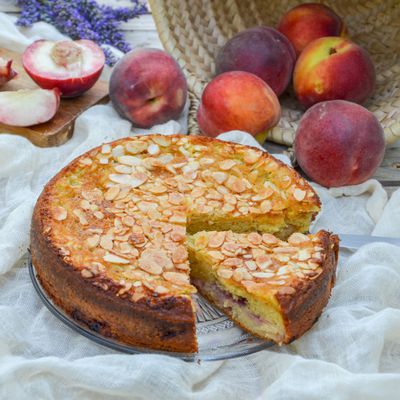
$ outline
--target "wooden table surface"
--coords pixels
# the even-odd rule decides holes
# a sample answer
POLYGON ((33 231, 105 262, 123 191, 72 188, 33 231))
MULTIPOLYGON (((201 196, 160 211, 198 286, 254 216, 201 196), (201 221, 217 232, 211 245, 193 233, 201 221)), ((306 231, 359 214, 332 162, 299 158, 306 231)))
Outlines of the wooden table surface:
MULTIPOLYGON (((150 47, 163 48, 159 40, 154 23, 151 15, 145 15, 122 24, 122 28, 124 31, 127 41, 131 43, 134 47, 150 47)), ((374 177, 380 181, 387 191, 390 194, 400 187, 400 142, 397 147, 391 147, 386 150, 385 158, 374 177)), ((16 0, 0 0, 0 12, 5 12, 14 15, 18 15, 18 8, 16 5, 16 0)), ((288 149, 284 146, 279 145, 272 143, 266 143, 265 147, 272 153, 282 153, 288 149)), ((98 0, 99 3, 116 5, 121 6, 129 6, 129 0, 98 0)))

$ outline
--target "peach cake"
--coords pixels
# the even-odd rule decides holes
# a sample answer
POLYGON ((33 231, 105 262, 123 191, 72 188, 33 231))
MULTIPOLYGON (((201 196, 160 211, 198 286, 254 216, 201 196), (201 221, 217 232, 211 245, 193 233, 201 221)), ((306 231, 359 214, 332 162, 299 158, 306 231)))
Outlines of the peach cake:
POLYGON ((337 260, 337 237, 326 232, 310 235, 304 235, 320 207, 319 199, 308 183, 293 170, 268 154, 257 149, 204 137, 148 135, 122 139, 96 148, 77 158, 56 175, 45 187, 35 206, 31 231, 31 254, 38 278, 43 288, 56 304, 78 322, 103 335, 131 345, 180 352, 196 352, 195 309, 191 295, 197 290, 245 329, 256 335, 280 344, 289 342, 310 328, 327 303, 334 280, 337 260))

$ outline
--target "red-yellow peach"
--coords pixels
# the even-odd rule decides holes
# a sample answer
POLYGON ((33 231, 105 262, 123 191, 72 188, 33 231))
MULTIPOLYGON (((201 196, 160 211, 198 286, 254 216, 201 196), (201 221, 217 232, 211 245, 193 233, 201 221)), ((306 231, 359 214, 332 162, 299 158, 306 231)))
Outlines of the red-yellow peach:
POLYGON ((322 101, 339 99, 351 101, 361 104, 372 94, 375 86, 375 69, 369 54, 361 47, 347 39, 338 37, 325 37, 316 40, 309 44, 302 52, 295 66, 293 82, 296 95, 303 106, 307 108, 316 103, 322 101))
POLYGON ((291 79, 296 55, 292 46, 285 36, 273 28, 260 26, 255 28, 248 29, 241 32, 229 40, 221 49, 218 54, 216 61, 216 72, 218 74, 230 71, 245 71, 255 74, 266 82, 278 96, 284 92, 288 85, 291 79))
POLYGON ((156 49, 138 49, 127 53, 115 66, 110 79, 110 98, 114 107, 121 116, 130 120, 136 127, 149 128, 157 124, 161 124, 172 119, 177 119, 182 112, 187 98, 187 85, 185 76, 174 58, 164 51, 156 49))
POLYGON ((357 104, 341 100, 336 100, 319 103, 307 110, 301 120, 296 133, 294 147, 297 162, 304 172, 314 181, 326 187, 333 187, 359 184, 370 178, 374 174, 384 157, 385 144, 383 130, 375 116, 365 108, 357 104))
POLYGON ((279 102, 274 92, 264 81, 253 74, 241 71, 232 71, 220 75, 213 79, 206 87, 202 95, 201 102, 197 116, 199 126, 202 132, 208 136, 214 137, 224 132, 232 130, 241 130, 249 133, 254 136, 272 127, 278 123, 281 111, 279 102))
POLYGON ((345 26, 342 20, 332 9, 325 5, 317 3, 304 3, 293 8, 286 13, 282 18, 278 26, 278 30, 286 36, 293 46, 298 56, 308 44, 317 39, 328 36, 343 36, 346 32, 345 26))

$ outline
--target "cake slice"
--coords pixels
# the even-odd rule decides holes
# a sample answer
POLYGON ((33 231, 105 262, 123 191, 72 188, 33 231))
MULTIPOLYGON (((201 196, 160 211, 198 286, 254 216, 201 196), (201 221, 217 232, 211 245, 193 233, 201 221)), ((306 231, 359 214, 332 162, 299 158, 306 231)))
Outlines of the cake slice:
POLYGON ((312 326, 327 303, 334 283, 338 254, 338 237, 323 230, 314 235, 305 235, 301 233, 293 233, 285 242, 272 235, 255 233, 243 234, 231 232, 204 231, 195 234, 189 238, 188 242, 191 267, 191 280, 201 294, 243 328, 256 336, 282 344, 287 344, 300 336, 312 326))

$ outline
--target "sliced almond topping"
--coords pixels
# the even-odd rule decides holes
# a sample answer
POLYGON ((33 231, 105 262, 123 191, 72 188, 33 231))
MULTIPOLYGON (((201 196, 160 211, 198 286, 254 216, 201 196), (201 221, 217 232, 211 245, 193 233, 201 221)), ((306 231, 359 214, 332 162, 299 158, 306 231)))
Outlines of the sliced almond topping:
POLYGON ((99 159, 99 163, 104 165, 109 163, 109 159, 105 157, 100 157, 99 159))
POLYGON ((222 184, 226 180, 228 175, 226 173, 222 172, 213 172, 211 175, 212 177, 217 183, 222 184))
POLYGON ((159 294, 165 294, 169 292, 169 291, 165 286, 159 285, 154 288, 154 292, 158 293, 159 294))
POLYGON ((174 192, 170 192, 168 198, 169 203, 170 203, 174 205, 179 205, 183 203, 184 199, 184 195, 180 194, 182 193, 174 192))
POLYGON ((127 155, 123 155, 123 156, 118 157, 118 162, 122 164, 124 164, 128 166, 136 166, 140 165, 142 161, 141 160, 139 157, 127 155))
POLYGON ((107 235, 102 235, 100 239, 100 245, 103 249, 108 250, 112 250, 113 246, 113 242, 112 237, 107 235))
POLYGON ((83 158, 79 160, 79 162, 80 164, 89 166, 92 165, 93 162, 92 159, 91 159, 87 157, 85 158, 83 158))
POLYGON ((123 174, 131 174, 132 172, 132 168, 129 166, 125 165, 121 165, 117 164, 114 168, 116 172, 123 174))
POLYGON ((87 244, 89 248, 93 248, 97 246, 98 246, 100 239, 100 235, 97 235, 97 234, 87 238, 87 244))
POLYGON ((73 212, 74 215, 78 217, 80 225, 87 225, 88 223, 88 222, 85 215, 83 211, 79 209, 74 209, 73 212))
POLYGON ((173 223, 185 223, 186 221, 186 214, 184 213, 178 212, 174 212, 172 216, 169 219, 170 222, 173 223))
POLYGON ((128 152, 132 154, 137 154, 142 152, 147 148, 147 144, 146 142, 138 141, 135 140, 127 143, 126 142, 125 148, 127 151, 128 152))
POLYGON ((163 147, 168 147, 171 143, 171 141, 169 137, 165 135, 162 135, 158 136, 153 136, 152 139, 155 143, 163 147))
POLYGON ((246 269, 242 267, 239 267, 241 268, 237 268, 233 273, 233 276, 232 276, 235 281, 240 281, 244 279, 247 280, 252 278, 252 277, 246 269))
POLYGON ((201 187, 196 187, 192 190, 191 195, 191 196, 194 200, 195 199, 204 195, 205 191, 205 188, 201 187))
POLYGON ((111 146, 108 144, 104 144, 101 149, 101 153, 103 154, 107 154, 111 153, 111 146))
POLYGON ((246 263, 244 263, 247 268, 251 271, 255 271, 257 269, 257 265, 256 262, 255 262, 251 260, 247 261, 244 262, 246 263))
POLYGON ((270 200, 265 200, 261 202, 260 206, 260 210, 262 213, 266 213, 270 212, 272 208, 272 204, 270 200))
POLYGON ((228 179, 224 186, 228 187, 231 190, 236 193, 240 193, 244 192, 247 188, 246 182, 244 179, 240 179, 231 175, 228 179))
POLYGON ((189 279, 188 275, 183 273, 177 272, 171 272, 167 271, 169 272, 164 272, 163 277, 168 281, 175 284, 180 285, 184 285, 189 284, 189 279))
POLYGON ((179 246, 173 251, 172 255, 172 259, 174 263, 182 263, 186 261, 188 257, 188 253, 186 247, 184 246, 179 246))
POLYGON ((94 275, 90 270, 86 269, 82 269, 81 272, 82 277, 87 279, 88 278, 92 278, 94 275))
POLYGON ((104 218, 104 214, 102 212, 98 211, 94 212, 93 214, 96 218, 100 220, 104 218))
POLYGON ((139 267, 143 270, 152 274, 158 275, 162 273, 163 269, 170 269, 173 265, 171 260, 168 256, 163 250, 159 249, 145 249, 139 259, 139 267))
POLYGON ((160 153, 160 147, 156 144, 150 144, 147 149, 148 153, 151 155, 156 155, 160 153))
POLYGON ((264 243, 269 244, 277 244, 279 242, 278 238, 277 238, 273 235, 268 233, 264 233, 262 236, 262 239, 264 243))
POLYGON ((130 216, 124 216, 122 219, 122 223, 127 226, 131 227, 135 225, 135 219, 130 216))
POLYGON ((189 265, 186 263, 178 263, 180 264, 176 264, 175 267, 180 270, 184 270, 189 271, 190 269, 189 265))
POLYGON ((62 221, 66 219, 67 217, 67 211, 64 207, 58 206, 54 208, 53 213, 54 218, 58 221, 62 221))
POLYGON ((135 245, 139 245, 145 243, 146 239, 143 233, 138 232, 134 232, 130 235, 129 240, 130 242, 135 245))
POLYGON ((253 272, 251 273, 253 277, 258 278, 264 279, 265 278, 270 278, 274 276, 275 274, 271 272, 253 272))
POLYGON ((298 232, 294 232, 288 239, 288 243, 293 244, 297 244, 305 242, 310 242, 310 238, 306 235, 298 232))
POLYGON ((236 164, 237 163, 233 160, 227 159, 228 160, 224 160, 219 163, 219 166, 221 170, 228 170, 235 166, 236 164))
POLYGON ((224 268, 220 268, 217 272, 217 274, 221 277, 225 279, 230 279, 233 275, 233 271, 229 269, 224 268))
POLYGON ((281 253, 285 254, 292 253, 296 253, 298 250, 298 248, 290 246, 279 246, 281 247, 276 247, 271 250, 275 253, 281 253))
POLYGON ((300 201, 304 200, 304 199, 306 195, 306 191, 302 190, 298 188, 297 187, 294 191, 293 195, 296 200, 300 201))
POLYGON ((272 265, 272 261, 269 255, 263 254, 264 255, 260 255, 255 258, 255 261, 258 267, 263 270, 264 269, 265 269, 272 265))
POLYGON ((309 259, 311 256, 310 251, 307 249, 300 249, 297 255, 297 259, 300 261, 304 261, 309 259))
POLYGON ((208 255, 211 257, 217 260, 224 260, 225 258, 225 256, 219 251, 210 251, 209 250, 208 255))
POLYGON ((226 234, 226 232, 216 232, 212 234, 210 232, 208 246, 212 248, 217 248, 221 247, 225 240, 226 234))
POLYGON ((104 195, 105 200, 111 201, 115 199, 119 193, 120 191, 120 186, 118 185, 113 185, 115 186, 111 186, 104 195))
POLYGON ((107 253, 107 254, 103 256, 104 261, 117 264, 129 264, 130 262, 130 261, 126 259, 110 253, 107 253))
POLYGON ((258 161, 261 156, 261 151, 259 151, 248 149, 250 150, 246 150, 244 154, 244 161, 248 164, 253 164, 257 161, 258 161))
POLYGON ((255 232, 254 232, 247 234, 247 238, 249 242, 255 245, 257 245, 261 244, 262 240, 262 236, 259 234, 255 232))
POLYGON ((233 257, 235 258, 226 258, 223 262, 222 264, 226 266, 241 266, 243 263, 242 259, 233 257))

